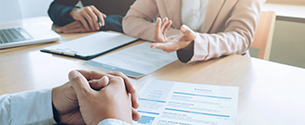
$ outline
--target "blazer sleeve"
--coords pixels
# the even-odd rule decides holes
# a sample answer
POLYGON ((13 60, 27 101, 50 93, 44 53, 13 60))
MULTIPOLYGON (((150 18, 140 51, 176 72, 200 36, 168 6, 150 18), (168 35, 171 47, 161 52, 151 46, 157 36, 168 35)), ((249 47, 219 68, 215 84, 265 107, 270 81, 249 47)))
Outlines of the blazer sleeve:
POLYGON ((55 24, 59 26, 63 26, 68 24, 74 21, 76 21, 71 17, 70 13, 73 9, 78 8, 80 8, 75 6, 79 0, 54 0, 51 4, 48 11, 49 16, 53 22, 55 24))
POLYGON ((55 120, 53 118, 52 103, 52 99, 51 95, 52 89, 43 89, 45 90, 31 91, 27 91, 19 93, 13 94, 5 94, 0 96, 0 124, 3 125, 23 125, 28 124, 35 125, 56 124, 55 120))
POLYGON ((211 34, 203 33, 196 33, 196 38, 194 41, 193 49, 186 50, 182 49, 177 51, 178 57, 182 59, 184 58, 184 62, 203 61, 227 55, 234 54, 242 54, 246 52, 252 44, 254 36, 256 30, 256 26, 260 16, 262 6, 265 0, 238 0, 232 11, 231 16, 226 20, 225 24, 225 28, 224 32, 220 32, 211 34), (185 59, 190 59, 186 61, 185 59), (194 52, 187 52, 192 51, 194 52))
MULTIPOLYGON (((126 15, 123 19, 123 30, 125 34, 136 37, 146 40, 150 41, 154 41, 154 35, 155 25, 152 21, 159 15, 158 6, 156 0, 136 0, 132 6, 130 8, 126 15)), ((175 35, 180 33, 180 29, 175 29, 171 27, 167 32, 167 36, 175 35)))

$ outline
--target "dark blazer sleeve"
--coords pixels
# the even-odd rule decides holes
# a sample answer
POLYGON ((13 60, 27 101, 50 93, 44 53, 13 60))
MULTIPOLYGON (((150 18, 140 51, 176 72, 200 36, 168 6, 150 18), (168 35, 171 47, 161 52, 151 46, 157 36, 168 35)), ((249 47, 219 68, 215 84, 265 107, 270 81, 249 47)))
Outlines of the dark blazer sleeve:
POLYGON ((49 16, 53 22, 55 24, 59 26, 63 26, 68 24, 74 21, 76 21, 71 17, 70 12, 74 9, 79 7, 74 6, 76 5, 76 3, 80 0, 54 0, 51 4, 48 11, 49 16))

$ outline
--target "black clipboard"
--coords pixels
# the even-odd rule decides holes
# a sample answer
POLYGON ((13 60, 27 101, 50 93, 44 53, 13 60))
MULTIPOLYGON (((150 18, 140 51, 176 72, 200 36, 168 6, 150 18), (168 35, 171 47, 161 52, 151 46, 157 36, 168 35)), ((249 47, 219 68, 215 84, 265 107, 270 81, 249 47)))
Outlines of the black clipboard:
POLYGON ((76 58, 87 60, 88 60, 111 51, 118 48, 125 46, 134 42, 138 40, 138 38, 133 37, 120 33, 110 32, 100 31, 100 32, 73 40, 48 47, 42 49, 39 51, 43 52, 60 55, 76 58))

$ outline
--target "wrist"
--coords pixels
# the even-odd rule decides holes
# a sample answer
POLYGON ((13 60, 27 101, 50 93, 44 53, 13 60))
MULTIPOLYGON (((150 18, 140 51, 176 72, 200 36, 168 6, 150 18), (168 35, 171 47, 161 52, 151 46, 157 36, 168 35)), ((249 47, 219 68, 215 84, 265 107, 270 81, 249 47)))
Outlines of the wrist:
POLYGON ((79 9, 77 8, 74 9, 70 12, 70 16, 75 20, 74 16, 75 12, 79 9))
POLYGON ((194 54, 194 41, 195 43, 194 39, 187 47, 177 50, 177 56, 180 61, 184 63, 185 63, 189 62, 192 58, 194 54))
POLYGON ((60 123, 59 115, 58 110, 57 110, 55 105, 56 105, 55 99, 56 97, 56 92, 55 91, 59 88, 57 87, 55 88, 53 88, 52 91, 52 106, 53 116, 54 120, 58 123, 60 123))
POLYGON ((60 123, 59 114, 54 105, 55 104, 52 104, 53 112, 53 117, 56 122, 56 123, 60 123))

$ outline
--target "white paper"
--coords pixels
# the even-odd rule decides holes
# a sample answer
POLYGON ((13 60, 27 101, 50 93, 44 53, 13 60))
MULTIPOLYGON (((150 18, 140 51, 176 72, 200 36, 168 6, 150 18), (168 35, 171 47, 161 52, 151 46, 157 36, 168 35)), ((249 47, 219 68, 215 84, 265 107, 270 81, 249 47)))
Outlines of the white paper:
POLYGON ((152 43, 148 42, 144 42, 144 43, 139 44, 107 55, 94 59, 91 61, 84 63, 90 65, 107 70, 113 71, 118 70, 116 71, 120 71, 129 76, 135 77, 137 76, 132 76, 131 73, 136 73, 141 74, 138 76, 142 76, 157 70, 177 60, 176 52, 167 53, 159 49, 151 49, 150 46, 152 43))
POLYGON ((236 123, 237 108, 238 102, 238 87, 227 86, 223 86, 200 84, 183 83, 179 82, 166 81, 152 80, 154 81, 149 81, 141 88, 139 92, 140 96, 140 106, 137 111, 141 114, 141 118, 138 122, 134 122, 134 125, 201 125, 235 125, 236 123))

